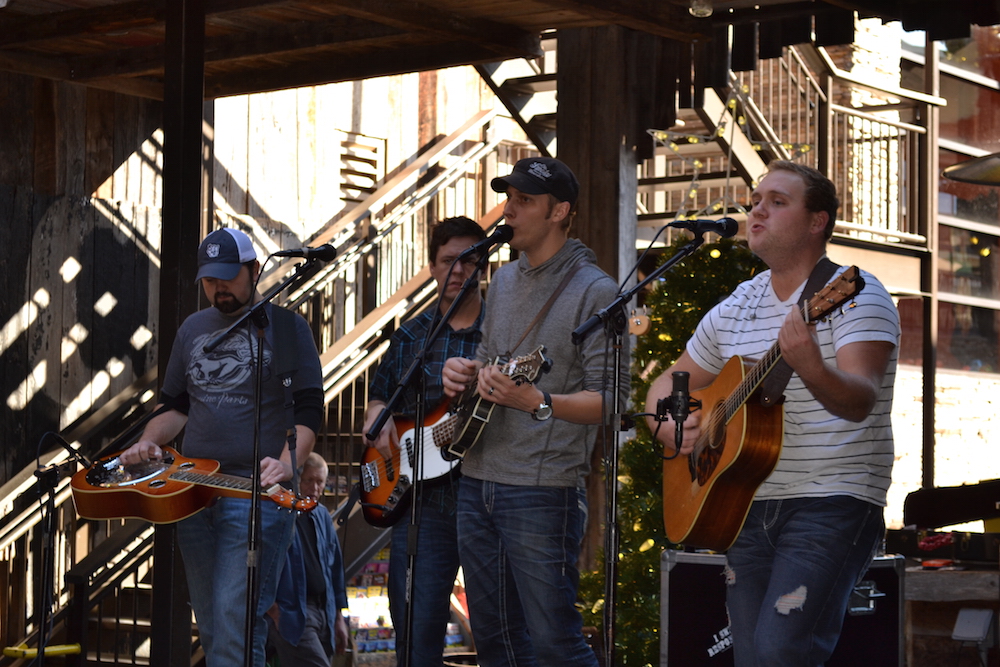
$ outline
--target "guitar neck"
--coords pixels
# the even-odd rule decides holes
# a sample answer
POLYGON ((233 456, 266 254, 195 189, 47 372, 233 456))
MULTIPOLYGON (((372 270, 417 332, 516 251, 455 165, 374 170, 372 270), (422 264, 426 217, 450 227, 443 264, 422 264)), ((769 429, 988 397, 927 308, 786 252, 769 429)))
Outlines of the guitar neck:
POLYGON ((746 402, 754 392, 758 389, 781 358, 780 346, 775 342, 757 363, 753 365, 744 378, 724 402, 726 424, 746 402))
POLYGON ((451 414, 448 417, 431 426, 431 437, 434 447, 439 448, 450 443, 454 435, 458 419, 457 415, 451 414))
POLYGON ((178 470, 171 474, 170 479, 214 488, 224 491, 239 492, 234 495, 244 495, 252 492, 252 479, 224 474, 207 474, 194 471, 178 470))

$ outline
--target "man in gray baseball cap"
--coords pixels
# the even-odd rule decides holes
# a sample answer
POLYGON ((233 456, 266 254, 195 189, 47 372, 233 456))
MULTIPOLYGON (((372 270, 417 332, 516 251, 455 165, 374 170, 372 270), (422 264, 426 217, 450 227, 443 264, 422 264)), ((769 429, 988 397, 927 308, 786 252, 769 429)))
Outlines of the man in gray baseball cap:
MULTIPOLYGON (((159 405, 170 408, 150 419, 138 441, 118 456, 124 466, 164 458, 164 449, 184 429, 183 454, 187 457, 217 461, 218 472, 246 479, 258 474, 263 488, 286 484, 294 477, 289 434, 293 424, 298 461, 305 459, 312 450, 323 418, 322 369, 309 324, 298 314, 279 315, 280 307, 266 303, 263 309, 272 323, 283 317, 288 327, 267 326, 262 337, 241 328, 210 350, 206 344, 228 330, 250 304, 261 298, 254 288, 260 266, 250 238, 240 230, 222 229, 210 233, 198 247, 198 282, 211 305, 188 316, 178 329, 162 383, 159 405), (295 373, 290 377, 277 373, 276 352, 280 346, 294 357, 295 373), (263 360, 259 386, 254 371, 258 356, 263 360), (290 415, 284 377, 292 398, 290 415), (259 456, 255 456, 254 439, 259 441, 259 456)), ((258 608, 253 612, 254 642, 246 645, 247 576, 246 559, 251 498, 226 496, 176 523, 177 542, 182 554, 191 602, 209 667, 227 667, 245 664, 245 651, 252 651, 254 667, 264 667, 267 630, 264 614, 276 598, 279 574, 293 536, 295 517, 276 502, 262 501, 258 514, 263 541, 256 556, 260 573, 257 584, 258 608)))
POLYGON ((206 277, 222 280, 231 280, 235 278, 244 264, 255 261, 257 256, 250 238, 241 231, 229 228, 223 228, 210 233, 201 243, 198 250, 198 262, 199 270, 196 277, 196 282, 206 277))

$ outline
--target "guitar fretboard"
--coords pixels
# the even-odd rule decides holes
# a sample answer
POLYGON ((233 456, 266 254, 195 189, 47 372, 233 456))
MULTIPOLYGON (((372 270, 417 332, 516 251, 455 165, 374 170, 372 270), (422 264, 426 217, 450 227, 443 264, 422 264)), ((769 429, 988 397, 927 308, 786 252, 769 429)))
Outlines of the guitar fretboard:
POLYGON ((208 474, 182 470, 174 472, 170 475, 170 479, 179 481, 220 488, 248 491, 252 491, 252 480, 245 478, 221 474, 208 474))

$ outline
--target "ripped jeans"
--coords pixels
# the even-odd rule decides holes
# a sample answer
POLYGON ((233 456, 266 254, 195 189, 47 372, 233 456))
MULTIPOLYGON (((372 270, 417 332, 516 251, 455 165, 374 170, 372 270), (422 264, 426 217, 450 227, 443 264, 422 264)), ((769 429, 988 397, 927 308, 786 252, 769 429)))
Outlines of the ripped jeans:
POLYGON ((824 498, 802 498, 753 502, 743 530, 727 554, 727 605, 731 626, 736 667, 818 666, 824 664, 836 646, 851 593, 870 563, 884 536, 883 508, 845 495, 824 498))

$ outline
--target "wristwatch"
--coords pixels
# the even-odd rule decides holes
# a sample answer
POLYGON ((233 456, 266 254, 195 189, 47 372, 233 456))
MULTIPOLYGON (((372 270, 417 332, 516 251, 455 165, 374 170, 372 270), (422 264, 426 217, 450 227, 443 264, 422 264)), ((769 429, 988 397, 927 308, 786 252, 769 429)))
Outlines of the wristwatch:
POLYGON ((552 416, 551 397, 547 392, 543 392, 543 402, 533 411, 532 416, 536 421, 544 421, 548 419, 552 416))

